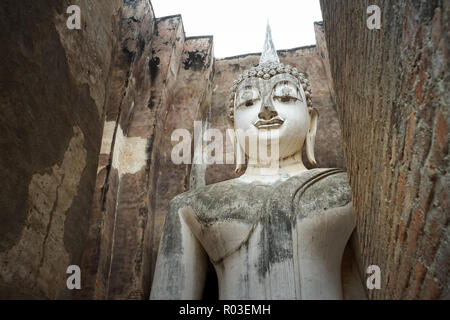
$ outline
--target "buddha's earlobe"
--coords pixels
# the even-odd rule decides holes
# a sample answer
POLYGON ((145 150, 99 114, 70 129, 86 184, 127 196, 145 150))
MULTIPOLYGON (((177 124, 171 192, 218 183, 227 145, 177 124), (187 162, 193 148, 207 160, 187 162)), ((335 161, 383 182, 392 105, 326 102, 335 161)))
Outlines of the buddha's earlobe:
POLYGON ((314 154, 314 149, 315 139, 317 127, 318 117, 318 113, 316 109, 311 107, 308 109, 310 116, 310 127, 307 133, 306 138, 306 154, 309 161, 312 165, 316 166, 317 164, 314 154))
POLYGON ((245 158, 244 154, 245 154, 243 150, 237 139, 236 134, 235 135, 235 139, 234 143, 235 147, 235 158, 236 164, 235 171, 236 173, 240 173, 242 170, 245 163, 245 158))
POLYGON ((228 123, 231 130, 228 130, 233 146, 234 153, 235 157, 235 161, 236 165, 235 170, 236 173, 240 173, 242 170, 245 163, 245 155, 244 157, 245 152, 243 151, 241 146, 238 141, 237 134, 234 129, 234 126, 233 119, 228 118, 228 123))

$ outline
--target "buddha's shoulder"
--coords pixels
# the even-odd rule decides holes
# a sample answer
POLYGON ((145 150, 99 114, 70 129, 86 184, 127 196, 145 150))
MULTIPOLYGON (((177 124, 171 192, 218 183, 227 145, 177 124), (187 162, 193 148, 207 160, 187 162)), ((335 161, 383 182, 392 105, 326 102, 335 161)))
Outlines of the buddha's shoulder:
POLYGON ((307 171, 307 175, 301 176, 295 176, 291 178, 297 181, 293 183, 297 186, 295 187, 300 187, 303 191, 316 192, 322 192, 325 194, 340 192, 346 193, 350 192, 350 187, 349 187, 347 174, 344 170, 335 168, 321 168, 319 169, 313 169, 307 171))
POLYGON ((205 209, 211 209, 225 207, 230 207, 230 203, 238 204, 244 202, 248 204, 252 204, 261 200, 273 187, 265 184, 251 183, 245 183, 238 179, 232 179, 189 190, 178 195, 170 201, 170 205, 178 207, 189 206, 193 208, 202 207, 205 209))
POLYGON ((325 210, 330 208, 346 206, 351 200, 351 190, 348 182, 348 178, 345 171, 337 169, 315 169, 310 172, 308 179, 299 179, 298 183, 293 183, 296 187, 293 193, 293 201, 306 212, 311 212, 325 210))
POLYGON ((267 202, 281 206, 287 206, 292 203, 300 205, 309 212, 347 205, 351 200, 351 194, 346 173, 338 169, 321 169, 307 170, 299 175, 271 184, 260 183, 256 182, 246 183, 239 179, 232 179, 190 190, 176 196, 170 202, 171 210, 186 207, 190 207, 201 216, 209 217, 213 215, 217 217, 230 216, 248 216, 250 211, 259 211, 267 202))

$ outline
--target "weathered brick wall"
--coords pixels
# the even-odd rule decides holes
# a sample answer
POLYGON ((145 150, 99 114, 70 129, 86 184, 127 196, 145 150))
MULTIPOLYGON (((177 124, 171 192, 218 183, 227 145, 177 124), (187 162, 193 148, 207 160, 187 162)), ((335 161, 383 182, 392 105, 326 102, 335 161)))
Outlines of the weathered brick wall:
POLYGON ((116 44, 118 28, 117 21, 121 1, 115 0, 83 1, 15 1, 3 0, 0 6, 0 40, 2 48, 0 55, 0 177, 0 298, 29 298, 50 299, 71 297, 66 285, 66 269, 70 264, 80 265, 85 244, 87 240, 90 220, 90 208, 94 190, 98 156, 102 134, 104 106, 107 102, 113 48, 116 44), (67 18, 66 9, 73 4, 79 5, 81 10, 81 30, 69 30, 66 25, 67 18))
POLYGON ((448 228, 450 179, 449 172, 448 140, 450 94, 449 33, 450 5, 449 1, 401 1, 321 0, 326 37, 339 117, 345 144, 345 158, 351 184, 354 207, 358 213, 357 236, 354 240, 359 254, 361 273, 371 264, 379 265, 381 269, 381 289, 369 291, 369 297, 376 299, 420 299, 449 298, 450 233, 448 228), (382 12, 381 30, 369 30, 366 25, 366 7, 373 4, 379 5, 382 12))
POLYGON ((120 22, 120 32, 118 46, 114 61, 109 100, 107 107, 92 213, 89 241, 83 257, 83 282, 86 286, 77 294, 78 298, 113 299, 148 299, 163 223, 169 200, 188 188, 190 165, 174 165, 171 160, 171 132, 178 128, 185 128, 192 131, 193 120, 202 120, 210 95, 213 61, 211 37, 185 38, 181 16, 177 15, 159 18, 155 18, 150 2, 146 0, 124 2, 120 22))
POLYGON ((203 121, 206 115, 211 98, 214 61, 212 37, 206 36, 202 37, 185 38, 183 51, 179 58, 179 67, 173 92, 167 115, 161 133, 161 142, 158 147, 158 165, 155 169, 157 173, 157 180, 155 192, 152 196, 153 213, 150 245, 151 249, 150 258, 150 274, 153 275, 165 218, 168 208, 169 201, 177 195, 188 190, 192 165, 188 164, 174 164, 171 158, 172 148, 177 142, 171 142, 172 132, 177 129, 188 129, 193 140, 194 134, 193 129, 194 121, 203 121))
POLYGON ((151 5, 148 0, 124 1, 119 22, 120 28, 112 69, 111 88, 107 107, 98 167, 96 187, 93 201, 89 240, 83 258, 82 272, 84 286, 77 296, 83 298, 142 298, 146 291, 142 284, 149 277, 145 262, 145 241, 148 237, 148 217, 149 213, 148 186, 153 178, 147 167, 155 122, 155 112, 148 107, 151 95, 149 88, 157 85, 157 81, 150 71, 153 61, 157 59, 153 46, 153 35, 155 31, 155 19, 151 5))

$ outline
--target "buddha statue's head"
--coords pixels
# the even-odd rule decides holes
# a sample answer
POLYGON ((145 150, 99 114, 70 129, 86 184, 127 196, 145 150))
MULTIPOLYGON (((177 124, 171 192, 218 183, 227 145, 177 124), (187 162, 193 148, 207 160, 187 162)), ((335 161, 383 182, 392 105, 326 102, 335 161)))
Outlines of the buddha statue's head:
POLYGON ((249 144, 257 142, 259 146, 268 146, 272 155, 275 147, 277 160, 282 160, 296 155, 301 157, 302 148, 306 139, 306 154, 310 163, 315 165, 314 150, 314 145, 318 114, 312 106, 310 85, 306 75, 291 66, 280 63, 271 38, 270 28, 267 24, 266 38, 263 52, 257 66, 245 71, 235 80, 231 90, 228 115, 230 125, 234 130, 236 143, 235 147, 237 163, 236 171, 240 171, 243 163, 244 153, 255 161, 258 161, 256 156, 252 156, 252 148, 249 144))

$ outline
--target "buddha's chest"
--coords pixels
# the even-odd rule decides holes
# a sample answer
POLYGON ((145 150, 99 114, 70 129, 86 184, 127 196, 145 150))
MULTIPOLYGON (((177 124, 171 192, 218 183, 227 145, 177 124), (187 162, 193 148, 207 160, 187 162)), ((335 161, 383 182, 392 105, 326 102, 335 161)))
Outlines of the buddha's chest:
POLYGON ((258 220, 252 222, 241 219, 227 218, 205 223, 198 218, 193 210, 185 211, 184 215, 189 227, 201 244, 215 267, 219 281, 220 295, 222 299, 310 299, 340 299, 340 263, 343 251, 354 226, 354 217, 350 206, 346 208, 330 209, 311 216, 292 215, 282 210, 277 210, 267 213, 267 208, 263 207, 258 220))
POLYGON ((267 213, 267 209, 264 199, 269 195, 265 193, 264 196, 252 199, 248 195, 241 193, 240 195, 228 203, 221 203, 220 200, 213 203, 211 205, 183 210, 183 216, 189 227, 204 248, 210 258, 214 262, 221 261, 232 254, 247 243, 251 237, 255 235, 255 230, 261 223, 267 213))
POLYGON ((316 175, 309 175, 315 179, 297 178, 291 179, 275 186, 253 185, 241 185, 233 183, 226 183, 208 188, 196 193, 189 204, 181 212, 187 226, 199 241, 216 268, 222 298, 297 298, 301 297, 338 298, 339 291, 340 260, 347 241, 355 224, 355 217, 351 208, 350 190, 343 174, 334 176, 317 182, 316 175), (334 290, 321 291, 325 283, 335 283, 334 290), (323 292, 335 292, 328 297, 323 292))
POLYGON ((336 214, 331 210, 327 210, 310 215, 302 211, 288 203, 281 203, 268 197, 263 203, 257 203, 253 206, 240 206, 238 202, 231 208, 222 208, 213 217, 199 214, 192 209, 184 211, 184 217, 189 227, 206 251, 212 262, 217 263, 223 261, 237 252, 246 248, 251 244, 251 250, 255 257, 266 255, 272 260, 281 259, 292 257, 298 246, 311 241, 320 241, 323 248, 327 250, 334 245, 334 239, 326 236, 333 232, 346 219, 345 214, 336 214))

